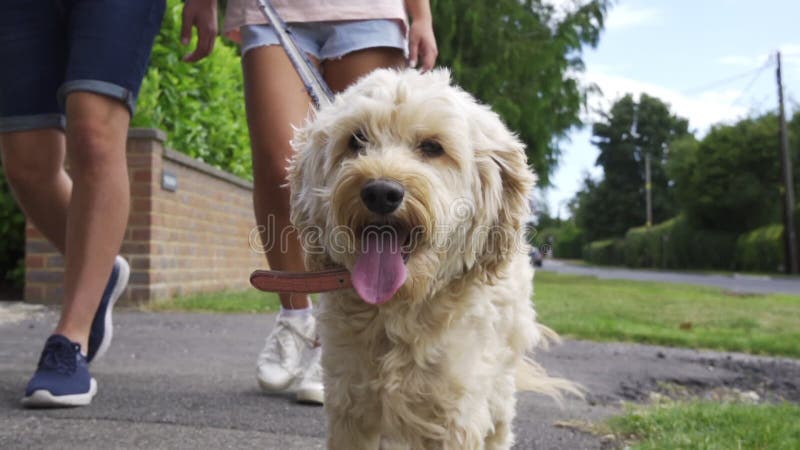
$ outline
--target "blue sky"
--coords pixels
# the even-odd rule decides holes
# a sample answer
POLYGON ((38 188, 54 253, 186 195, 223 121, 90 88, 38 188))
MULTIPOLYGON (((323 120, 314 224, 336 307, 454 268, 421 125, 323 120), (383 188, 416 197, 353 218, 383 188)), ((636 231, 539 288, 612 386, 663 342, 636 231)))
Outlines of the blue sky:
MULTIPOLYGON (((613 101, 629 92, 636 94, 643 92, 660 98, 671 105, 673 112, 689 119, 691 128, 701 137, 714 123, 734 121, 738 118, 775 109, 777 104, 774 63, 762 70, 771 54, 780 49, 783 54, 784 85, 790 111, 800 99, 800 0, 618 0, 607 15, 606 28, 596 49, 588 49, 583 53, 587 71, 580 76, 585 83, 596 83, 604 93, 590 99, 590 108, 606 109, 613 101), (739 75, 737 79, 720 82, 739 75)), ((602 171, 594 166, 598 151, 591 145, 590 125, 570 134, 570 142, 562 143, 563 153, 551 187, 543 194, 552 213, 567 217, 566 203, 580 187, 585 173, 602 178, 602 171)), ((570 8, 574 0, 549 0, 562 8, 570 8)), ((595 118, 590 112, 584 115, 588 123, 595 118)))

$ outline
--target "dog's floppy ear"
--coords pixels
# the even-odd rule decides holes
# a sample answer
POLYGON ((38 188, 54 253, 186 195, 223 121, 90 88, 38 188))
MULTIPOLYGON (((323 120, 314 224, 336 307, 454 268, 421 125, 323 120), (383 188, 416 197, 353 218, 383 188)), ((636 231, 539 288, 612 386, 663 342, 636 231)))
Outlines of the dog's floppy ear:
POLYGON ((471 122, 472 129, 472 137, 480 182, 480 198, 483 203, 483 211, 479 214, 481 231, 485 236, 484 246, 476 248, 478 266, 490 280, 514 257, 514 253, 524 251, 524 224, 530 213, 529 196, 534 183, 534 176, 528 166, 524 146, 514 134, 510 132, 497 115, 485 107, 479 106, 471 122))
POLYGON ((308 270, 320 270, 331 266, 330 262, 322 248, 324 236, 323 230, 311 224, 325 223, 327 211, 323 206, 328 203, 317 201, 322 188, 319 184, 324 180, 324 172, 328 166, 327 154, 324 150, 328 138, 326 133, 320 132, 316 122, 310 117, 303 126, 296 129, 291 143, 294 151, 288 166, 288 185, 290 189, 290 218, 292 226, 298 231, 304 249, 305 265, 308 270))
POLYGON ((317 202, 312 201, 316 193, 313 191, 317 188, 314 179, 319 177, 317 172, 325 168, 325 153, 322 149, 325 143, 320 133, 315 133, 312 118, 309 118, 303 126, 295 130, 291 144, 293 148, 293 154, 288 164, 287 174, 290 191, 291 221, 293 226, 300 230, 308 227, 314 214, 319 213, 312 209, 317 202))

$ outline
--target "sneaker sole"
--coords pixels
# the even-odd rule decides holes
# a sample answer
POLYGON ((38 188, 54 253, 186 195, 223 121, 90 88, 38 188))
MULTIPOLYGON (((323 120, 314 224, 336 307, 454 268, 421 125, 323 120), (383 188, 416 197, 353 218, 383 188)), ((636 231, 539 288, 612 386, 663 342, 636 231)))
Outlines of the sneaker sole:
POLYGON ((293 387, 295 383, 295 377, 290 378, 285 384, 281 385, 270 383, 264 380, 257 374, 256 377, 259 386, 263 392, 272 394, 277 393, 289 393, 293 392, 293 387))
POLYGON ((79 394, 56 396, 52 395, 48 390, 39 390, 35 391, 29 396, 24 397, 21 402, 23 406, 31 408, 63 407, 78 406, 85 406, 90 404, 97 391, 97 381, 92 377, 90 384, 90 391, 84 394, 79 394))
POLYGON ((296 392, 296 401, 300 403, 312 405, 324 405, 324 391, 319 389, 301 389, 296 392))
POLYGON ((113 308, 116 302, 127 286, 130 274, 130 267, 126 260, 125 263, 120 265, 120 269, 118 275, 117 282, 114 289, 111 294, 104 319, 104 335, 100 345, 91 362, 93 362, 103 357, 110 346, 113 335, 113 322, 112 318, 113 308))

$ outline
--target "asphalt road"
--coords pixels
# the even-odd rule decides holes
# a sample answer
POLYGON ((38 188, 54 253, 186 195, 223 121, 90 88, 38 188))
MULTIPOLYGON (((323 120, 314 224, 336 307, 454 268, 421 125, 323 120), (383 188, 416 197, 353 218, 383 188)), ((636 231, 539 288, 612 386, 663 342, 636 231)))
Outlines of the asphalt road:
MULTIPOLYGON (((57 319, 53 310, 19 312, 17 305, 0 304, 0 448, 169 449, 231 448, 242 449, 305 449, 324 448, 324 411, 319 407, 297 405, 288 397, 263 395, 256 387, 254 361, 274 318, 270 315, 225 315, 123 311, 116 313, 115 341, 106 358, 92 365, 92 372, 99 384, 99 392, 89 407, 54 410, 24 410, 18 405, 23 389, 34 368, 42 344, 57 319)), ((645 400, 661 380, 685 381, 687 385, 712 387, 739 383, 743 388, 771 386, 758 376, 743 383, 743 368, 766 363, 787 380, 800 378, 800 364, 786 360, 772 360, 741 355, 670 349, 648 346, 570 341, 536 357, 552 372, 582 383, 588 391, 587 400, 567 399, 561 407, 552 400, 528 393, 520 393, 516 423, 517 449, 597 449, 606 447, 602 439, 563 425, 563 421, 599 421, 620 411, 620 401, 645 400)), ((798 394, 790 389, 783 397, 798 394)))
POLYGON ((718 274, 703 274, 639 269, 611 268, 592 266, 584 266, 560 260, 546 259, 541 267, 536 270, 561 273, 594 276, 601 279, 615 279, 688 284, 718 287, 733 292, 761 294, 778 293, 800 295, 800 278, 782 277, 775 277, 764 275, 734 274, 730 275, 718 274))

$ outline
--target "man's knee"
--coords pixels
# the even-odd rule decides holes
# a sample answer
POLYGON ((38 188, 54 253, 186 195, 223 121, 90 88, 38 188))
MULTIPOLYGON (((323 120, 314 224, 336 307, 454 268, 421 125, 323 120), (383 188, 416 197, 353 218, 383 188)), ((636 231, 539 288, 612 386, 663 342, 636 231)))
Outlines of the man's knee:
POLYGON ((127 132, 129 115, 124 104, 114 99, 87 92, 75 92, 68 95, 67 100, 67 147, 71 169, 77 172, 89 172, 104 171, 111 167, 125 163, 125 140, 127 132))
POLYGON ((103 172, 112 167, 124 164, 125 150, 125 143, 124 138, 119 136, 119 132, 102 121, 80 118, 68 123, 67 138, 67 145, 71 170, 76 173, 92 173, 103 172))

